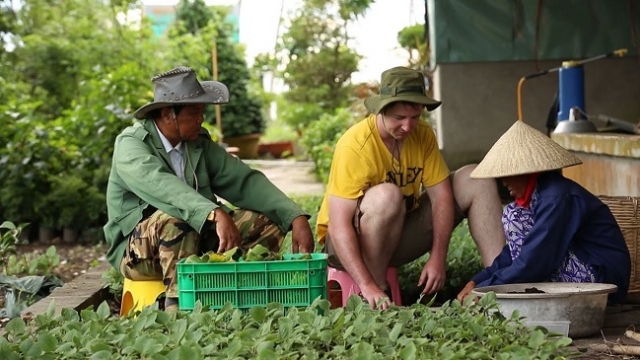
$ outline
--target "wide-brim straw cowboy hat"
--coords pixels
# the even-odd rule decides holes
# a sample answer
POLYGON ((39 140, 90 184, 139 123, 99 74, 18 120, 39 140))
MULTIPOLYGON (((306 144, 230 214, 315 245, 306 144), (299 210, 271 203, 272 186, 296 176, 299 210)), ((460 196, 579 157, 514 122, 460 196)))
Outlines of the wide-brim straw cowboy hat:
POLYGON ((152 82, 154 85, 154 100, 138 109, 134 113, 134 117, 138 119, 145 119, 151 111, 164 107, 176 105, 211 104, 223 104, 229 102, 229 90, 225 84, 215 81, 205 81, 199 82, 196 77, 195 71, 190 68, 181 66, 157 75, 152 78, 152 82))
POLYGON ((476 179, 489 178, 498 178, 549 171, 582 164, 581 160, 541 132, 519 120, 514 123, 499 139, 492 147, 483 159, 469 176, 476 179))
POLYGON ((433 111, 442 103, 426 95, 425 78, 422 72, 404 67, 394 67, 383 72, 381 76, 380 90, 380 94, 365 99, 364 104, 368 111, 374 114, 379 114, 384 107, 394 102, 401 101, 422 104, 426 107, 428 111, 433 111))

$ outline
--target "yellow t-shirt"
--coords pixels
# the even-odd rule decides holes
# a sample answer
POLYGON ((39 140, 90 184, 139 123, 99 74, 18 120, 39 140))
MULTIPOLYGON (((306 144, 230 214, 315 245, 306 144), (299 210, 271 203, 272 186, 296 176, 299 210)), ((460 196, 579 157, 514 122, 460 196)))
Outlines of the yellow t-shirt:
POLYGON ((338 140, 333 157, 326 192, 318 216, 316 229, 319 241, 323 244, 329 221, 328 204, 329 195, 350 199, 356 199, 362 196, 368 188, 386 182, 392 182, 399 186, 404 195, 408 213, 417 208, 422 185, 428 187, 438 184, 449 176, 449 170, 439 150, 434 132, 428 123, 421 121, 404 140, 399 161, 392 158, 392 154, 383 142, 378 131, 375 115, 371 115, 353 126, 338 140))

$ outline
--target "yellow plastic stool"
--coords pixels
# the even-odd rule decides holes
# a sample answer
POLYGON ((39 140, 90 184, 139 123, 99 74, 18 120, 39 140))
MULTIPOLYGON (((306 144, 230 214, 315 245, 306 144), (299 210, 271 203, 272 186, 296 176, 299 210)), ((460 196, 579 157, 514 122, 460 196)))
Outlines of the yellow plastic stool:
POLYGON ((132 308, 135 311, 142 310, 143 308, 153 304, 157 300, 158 296, 165 292, 166 288, 162 280, 136 281, 124 278, 123 293, 121 304, 120 315, 122 316, 127 315, 132 308))

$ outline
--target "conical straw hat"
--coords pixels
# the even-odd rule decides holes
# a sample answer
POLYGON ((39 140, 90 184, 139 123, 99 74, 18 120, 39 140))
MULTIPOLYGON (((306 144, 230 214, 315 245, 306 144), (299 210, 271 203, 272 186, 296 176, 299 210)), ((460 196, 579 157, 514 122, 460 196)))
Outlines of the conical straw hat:
POLYGON ((498 140, 492 147, 484 158, 470 174, 471 178, 498 178, 554 170, 576 165, 582 164, 582 161, 544 134, 521 121, 516 121, 498 140))

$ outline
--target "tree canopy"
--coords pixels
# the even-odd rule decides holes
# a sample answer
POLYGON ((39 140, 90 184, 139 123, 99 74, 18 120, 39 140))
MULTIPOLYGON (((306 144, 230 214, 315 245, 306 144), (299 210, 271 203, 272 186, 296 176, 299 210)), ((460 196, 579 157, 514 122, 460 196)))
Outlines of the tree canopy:
MULTIPOLYGON (((115 137, 125 127, 133 123, 132 112, 154 98, 150 79, 154 75, 180 65, 194 67, 202 80, 211 80, 211 40, 217 39, 219 55, 225 59, 220 63, 220 81, 226 82, 232 93, 232 106, 223 108, 223 117, 228 120, 252 118, 246 111, 253 106, 260 116, 260 104, 251 101, 246 89, 249 73, 240 48, 227 38, 223 12, 206 7, 202 1, 182 1, 178 7, 179 26, 187 31, 169 31, 161 37, 154 37, 149 18, 138 19, 128 11, 141 9, 141 2, 134 0, 117 0, 90 2, 83 0, 24 0, 16 11, 9 1, 0 1, 0 31, 6 44, 0 54, 0 143, 0 218, 17 222, 39 222, 37 208, 53 207, 56 199, 41 203, 59 178, 80 179, 104 193, 115 137)), ((106 212, 102 203, 97 224, 103 223, 106 212)), ((79 195, 76 200, 79 206, 89 207, 79 195)))
POLYGON ((289 90, 284 95, 290 106, 284 109, 284 116, 289 123, 298 128, 303 128, 312 121, 318 119, 322 113, 331 112, 350 103, 352 99, 351 74, 357 70, 360 57, 349 45, 351 39, 347 31, 349 22, 363 15, 373 0, 352 0, 348 1, 328 0, 304 0, 303 5, 292 13, 286 31, 278 43, 276 56, 285 65, 281 75, 289 90))

